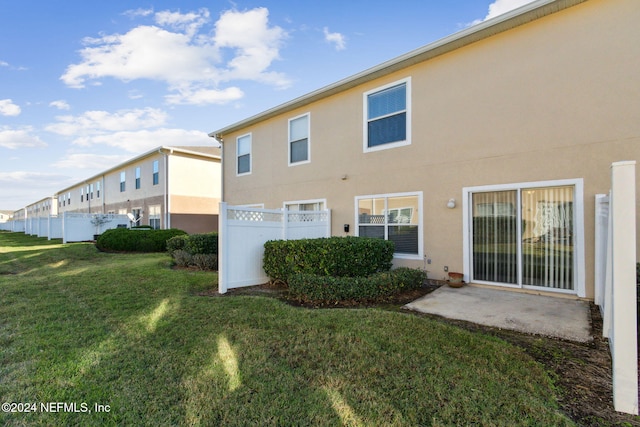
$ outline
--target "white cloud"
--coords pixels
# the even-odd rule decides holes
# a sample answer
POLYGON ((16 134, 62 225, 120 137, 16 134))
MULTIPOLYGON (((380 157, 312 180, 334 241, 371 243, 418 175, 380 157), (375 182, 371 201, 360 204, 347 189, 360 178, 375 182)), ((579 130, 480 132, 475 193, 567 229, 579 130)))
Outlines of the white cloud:
POLYGON ((49 182, 53 180, 65 180, 70 177, 58 174, 27 171, 14 171, 12 172, 0 172, 0 183, 4 185, 18 187, 27 184, 41 184, 44 182, 49 182))
POLYGON ((0 61, 0 66, 8 67, 9 65, 8 63, 4 61, 0 61))
POLYGON ((21 109, 18 105, 14 104, 11 99, 4 99, 0 101, 0 115, 7 116, 17 116, 21 113, 21 109))
POLYGON ((29 127, 20 128, 16 129, 8 127, 0 127, 0 147, 11 149, 41 147, 45 147, 48 145, 37 136, 33 135, 33 129, 29 127))
POLYGON ((533 0, 496 0, 489 5, 488 11, 486 16, 482 19, 477 19, 465 26, 470 26, 478 24, 482 22, 498 16, 532 2, 533 0))
POLYGON ((132 19, 140 16, 143 17, 149 16, 153 14, 154 13, 153 9, 147 9, 137 8, 139 9, 135 9, 124 11, 123 15, 127 16, 132 19))
MULTIPOLYGON (((165 11, 154 13, 155 25, 140 25, 123 34, 115 34, 84 39, 85 47, 79 52, 82 59, 79 63, 69 65, 60 79, 70 87, 81 88, 90 83, 100 83, 101 79, 112 77, 126 82, 137 79, 146 79, 165 82, 170 93, 167 98, 170 103, 219 103, 225 100, 235 100, 240 93, 237 89, 221 87, 223 83, 235 80, 251 80, 286 87, 291 83, 283 74, 267 71, 272 63, 279 58, 279 50, 288 33, 279 27, 269 25, 267 8, 258 8, 241 12, 233 10, 222 13, 212 29, 210 22, 209 10, 205 9, 187 13, 165 11)), ((129 16, 143 16, 149 12, 148 10, 129 11, 129 16)))
POLYGON ((129 154, 125 155, 103 155, 87 153, 73 153, 53 163, 52 166, 63 169, 80 169, 101 170, 105 170, 111 167, 129 160, 131 156, 129 154))
POLYGON ((230 87, 222 90, 210 89, 193 90, 189 88, 185 90, 180 90, 175 94, 167 95, 165 98, 168 104, 188 104, 195 105, 218 104, 223 104, 240 99, 245 95, 238 87, 230 87))
POLYGON ((336 32, 330 33, 328 27, 324 27, 323 31, 326 41, 335 45, 335 49, 339 51, 346 49, 346 39, 344 35, 336 32))
POLYGON ((161 128, 152 130, 128 131, 115 132, 110 134, 92 135, 80 137, 73 141, 74 144, 82 146, 99 145, 105 145, 122 149, 128 152, 138 154, 163 145, 171 146, 190 145, 203 145, 213 142, 206 132, 196 131, 189 131, 181 129, 171 129, 161 128))
POLYGON ((167 119, 167 113, 161 110, 150 108, 142 109, 120 110, 114 113, 99 110, 87 111, 79 116, 74 116, 70 115, 57 117, 57 123, 50 124, 45 127, 45 130, 58 134, 68 136, 74 136, 100 134, 106 132, 112 132, 134 130, 157 127, 165 124, 167 119))
POLYGON ((487 20, 505 13, 527 4, 532 2, 534 0, 497 0, 489 5, 488 15, 483 20, 487 20))
POLYGON ((54 107, 60 110, 70 110, 71 107, 70 106, 66 101, 62 100, 55 100, 57 101, 52 101, 49 105, 49 106, 54 107))

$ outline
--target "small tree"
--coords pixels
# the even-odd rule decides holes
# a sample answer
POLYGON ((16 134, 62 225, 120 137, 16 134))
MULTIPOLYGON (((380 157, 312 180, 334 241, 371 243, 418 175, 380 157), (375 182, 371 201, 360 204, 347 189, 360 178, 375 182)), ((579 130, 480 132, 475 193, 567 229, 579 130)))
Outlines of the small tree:
POLYGON ((91 224, 95 226, 95 236, 98 236, 100 233, 101 226, 112 221, 114 219, 110 216, 105 214, 95 214, 91 220, 91 224))

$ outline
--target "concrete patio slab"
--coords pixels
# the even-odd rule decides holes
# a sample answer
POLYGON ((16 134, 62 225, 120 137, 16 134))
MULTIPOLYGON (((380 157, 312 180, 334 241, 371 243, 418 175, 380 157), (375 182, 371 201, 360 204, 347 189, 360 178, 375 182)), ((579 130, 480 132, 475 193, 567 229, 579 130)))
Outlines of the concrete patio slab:
POLYGON ((406 309, 474 323, 499 328, 580 342, 592 341, 591 319, 589 303, 581 300, 528 294, 504 290, 497 290, 467 285, 461 288, 454 288, 443 286, 419 299, 404 306, 406 309))

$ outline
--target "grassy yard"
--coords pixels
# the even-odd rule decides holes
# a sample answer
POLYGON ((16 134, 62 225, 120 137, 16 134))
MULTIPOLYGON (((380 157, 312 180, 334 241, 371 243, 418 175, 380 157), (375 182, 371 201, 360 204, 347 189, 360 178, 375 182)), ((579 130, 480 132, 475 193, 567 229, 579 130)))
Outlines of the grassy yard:
POLYGON ((15 233, 0 233, 0 402, 36 403, 36 413, 0 413, 0 425, 346 425, 350 426, 389 425, 572 425, 571 421, 557 410, 554 386, 541 366, 517 348, 497 339, 410 314, 372 309, 309 309, 293 307, 272 298, 249 296, 202 297, 196 293, 216 287, 217 275, 210 273, 169 269, 166 254, 101 254, 90 244, 65 245, 15 233), (102 405, 103 412, 96 412, 96 404, 102 405))

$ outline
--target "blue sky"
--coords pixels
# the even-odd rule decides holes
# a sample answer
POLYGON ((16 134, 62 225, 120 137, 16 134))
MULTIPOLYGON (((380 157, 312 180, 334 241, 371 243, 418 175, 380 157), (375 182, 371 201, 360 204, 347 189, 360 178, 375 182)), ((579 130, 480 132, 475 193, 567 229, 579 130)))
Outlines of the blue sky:
POLYGON ((400 0, 392 3, 375 0, 308 0, 304 1, 132 0, 91 1, 83 0, 0 0, 0 209, 15 210, 54 194, 55 192, 161 145, 209 145, 215 142, 206 134, 454 33, 476 23, 526 4, 531 0, 400 0))

